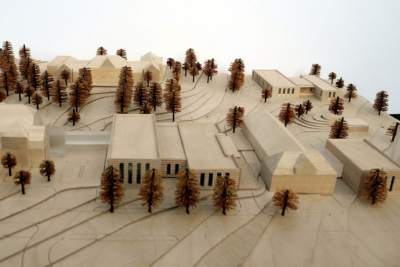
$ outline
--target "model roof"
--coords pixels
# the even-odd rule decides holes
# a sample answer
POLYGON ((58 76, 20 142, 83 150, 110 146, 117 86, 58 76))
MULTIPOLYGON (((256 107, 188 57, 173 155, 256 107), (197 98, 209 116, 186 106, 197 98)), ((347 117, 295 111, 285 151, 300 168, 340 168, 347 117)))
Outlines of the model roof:
POLYGON ((295 84, 285 76, 277 70, 254 70, 256 73, 270 84, 275 87, 280 87, 284 88, 291 87, 297 87, 297 85, 295 84))
POLYGON ((196 170, 207 169, 234 169, 238 168, 232 157, 226 157, 220 146, 216 135, 220 133, 214 123, 179 123, 178 125, 182 141, 186 154, 189 167, 196 170))
POLYGON ((163 58, 161 57, 156 56, 156 55, 151 52, 148 53, 144 55, 140 58, 140 61, 150 61, 154 60, 157 64, 161 64, 162 66, 163 62, 163 58))
POLYGON ((301 77, 306 79, 308 81, 315 85, 317 87, 324 91, 329 91, 336 90, 338 89, 326 81, 317 76, 313 75, 301 75, 301 77))
POLYGON ((314 84, 304 78, 287 78, 289 79, 294 83, 299 86, 302 87, 314 87, 314 84))
POLYGON ((42 125, 42 119, 40 113, 35 109, 25 105, 17 104, 12 104, 0 103, 0 133, 4 133, 7 129, 19 119, 23 119, 27 126, 37 125, 42 125))
POLYGON ((165 123, 157 123, 157 130, 158 138, 160 146, 160 155, 162 159, 182 159, 186 160, 186 156, 183 147, 182 143, 177 124, 165 123))
POLYGON ((368 170, 377 168, 392 169, 400 169, 400 166, 396 165, 395 163, 367 141, 362 139, 328 139, 327 142, 331 143, 335 147, 344 155, 352 161, 356 165, 363 170, 368 170))
POLYGON ((110 140, 111 140, 109 149, 111 149, 110 154, 110 158, 121 159, 159 159, 159 149, 156 131, 157 131, 155 122, 155 118, 153 114, 121 114, 114 116, 113 126, 110 140))

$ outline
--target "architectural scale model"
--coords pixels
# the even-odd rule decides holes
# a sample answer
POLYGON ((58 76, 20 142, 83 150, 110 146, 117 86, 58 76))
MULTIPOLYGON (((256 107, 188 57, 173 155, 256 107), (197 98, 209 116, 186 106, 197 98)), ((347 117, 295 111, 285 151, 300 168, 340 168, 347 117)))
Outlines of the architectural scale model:
POLYGON ((245 60, 233 57, 229 73, 218 72, 217 56, 199 60, 193 47, 175 58, 162 58, 150 52, 131 62, 129 51, 119 47, 113 55, 104 46, 93 50, 93 59, 79 60, 71 56, 58 56, 50 62, 37 60, 26 45, 22 45, 17 56, 11 42, 5 41, 0 52, 0 179, 0 266, 400 266, 400 212, 400 138, 397 134, 400 121, 387 114, 389 94, 380 87, 373 105, 361 96, 363 89, 330 69, 327 77, 321 77, 322 65, 312 64, 310 72, 296 77, 287 77, 277 70, 252 70, 252 75, 245 75, 245 60))

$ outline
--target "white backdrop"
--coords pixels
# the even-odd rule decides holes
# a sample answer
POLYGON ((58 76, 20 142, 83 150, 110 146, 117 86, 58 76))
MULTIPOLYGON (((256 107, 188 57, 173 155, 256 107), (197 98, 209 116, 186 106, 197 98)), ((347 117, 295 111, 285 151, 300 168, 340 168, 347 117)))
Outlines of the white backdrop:
POLYGON ((377 91, 386 90, 389 94, 389 113, 400 113, 400 90, 396 84, 400 71, 400 44, 399 19, 400 1, 396 0, 376 1, 367 0, 359 1, 289 0, 283 1, 219 1, 174 1, 170 0, 152 1, 87 1, 83 0, 19 1, 0 0, 0 29, 2 41, 7 40, 13 42, 15 53, 23 43, 31 48, 33 58, 51 61, 56 55, 70 55, 80 59, 90 59, 94 57, 98 46, 104 46, 110 54, 115 54, 117 49, 123 48, 127 50, 129 60, 139 60, 140 56, 150 51, 165 58, 173 57, 177 60, 183 60, 186 48, 194 48, 200 62, 213 57, 218 61, 220 72, 227 72, 230 62, 239 57, 245 60, 247 73, 250 74, 252 69, 277 69, 286 75, 292 77, 308 73, 312 63, 322 64, 322 77, 327 77, 329 72, 334 71, 348 83, 356 84, 360 93, 372 102, 377 91))

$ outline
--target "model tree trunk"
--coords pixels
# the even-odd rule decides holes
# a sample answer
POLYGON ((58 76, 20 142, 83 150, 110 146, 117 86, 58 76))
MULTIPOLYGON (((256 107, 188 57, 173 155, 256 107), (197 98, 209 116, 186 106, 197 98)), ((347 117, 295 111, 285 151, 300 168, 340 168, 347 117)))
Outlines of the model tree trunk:
POLYGON ((55 173, 55 165, 53 161, 49 160, 43 160, 41 164, 39 166, 39 170, 41 175, 47 177, 48 181, 49 183, 52 175, 53 176, 55 173))
POLYGON ((391 142, 394 142, 396 136, 398 131, 399 126, 399 122, 396 122, 390 126, 387 131, 386 135, 392 136, 391 142))
POLYGON ((73 126, 75 126, 75 122, 76 123, 80 121, 80 113, 75 111, 75 109, 74 109, 68 113, 68 117, 67 121, 73 123, 73 126))
POLYGON ((286 125, 285 126, 285 127, 289 124, 293 123, 294 122, 295 114, 293 108, 292 108, 290 103, 287 103, 282 105, 281 110, 279 116, 279 120, 286 125))
POLYGON ((189 207, 195 208, 200 199, 200 193, 198 181, 196 177, 196 173, 186 168, 186 170, 179 172, 177 176, 178 181, 176 186, 175 195, 175 201, 179 208, 185 208, 187 214, 189 214, 189 207))
POLYGON ((212 81, 212 77, 216 75, 218 72, 217 70, 218 66, 215 60, 213 59, 215 58, 212 58, 211 63, 211 65, 210 65, 213 71, 213 74, 210 78, 211 82, 212 81))
POLYGON ((228 176, 223 177, 218 175, 214 189, 213 198, 213 203, 217 210, 221 210, 222 208, 222 212, 225 216, 226 214, 226 210, 229 210, 228 211, 236 206, 236 190, 237 186, 236 181, 228 176))
POLYGON ((344 106, 344 100, 339 97, 335 98, 337 99, 332 99, 329 106, 329 111, 334 114, 337 115, 341 115, 343 114, 344 106))
POLYGON ((183 68, 185 71, 185 78, 187 75, 187 70, 189 70, 190 69, 188 64, 185 62, 183 64, 183 68))
POLYGON ((281 189, 281 190, 276 191, 274 195, 272 200, 274 204, 274 206, 279 206, 282 210, 282 211, 281 215, 284 216, 286 210, 290 211, 291 210, 297 210, 298 208, 298 199, 297 194, 290 190, 281 189))
POLYGON ((12 176, 12 170, 17 164, 17 160, 15 156, 16 155, 11 154, 11 152, 8 152, 4 154, 1 160, 1 162, 2 166, 6 169, 8 169, 9 175, 10 176, 12 176))
POLYGON ((388 109, 388 95, 386 91, 382 91, 377 93, 376 98, 374 102, 373 108, 378 112, 378 115, 382 114, 381 113, 381 111, 387 111, 388 109))
POLYGON ((199 73, 199 68, 198 70, 196 63, 190 70, 190 74, 191 74, 193 78, 193 83, 195 80, 195 75, 196 77, 199 73))
POLYGON ((332 127, 329 137, 331 139, 346 139, 348 136, 348 125, 346 121, 345 122, 344 117, 343 117, 340 119, 336 120, 333 126, 332 127))
POLYGON ((235 106, 234 108, 229 109, 229 111, 227 115, 227 126, 232 128, 234 134, 236 128, 241 128, 241 127, 243 124, 244 110, 245 112, 244 107, 239 107, 235 106))
POLYGON ((164 192, 164 187, 162 186, 163 180, 160 172, 153 168, 152 170, 147 171, 141 187, 139 193, 139 199, 143 201, 142 205, 148 207, 148 212, 152 212, 152 207, 157 208, 159 204, 162 204, 164 195, 163 190, 164 192))
POLYGON ((344 98, 348 98, 349 100, 350 103, 352 98, 357 98, 357 94, 355 93, 357 90, 356 86, 352 84, 349 84, 347 87, 347 91, 344 97, 344 98))
POLYGON ((331 80, 331 84, 333 84, 333 80, 336 79, 337 76, 336 75, 334 72, 331 72, 329 75, 329 79, 331 80))
POLYGON ((388 191, 387 186, 387 173, 382 170, 376 169, 372 169, 367 176, 364 185, 364 195, 368 201, 372 204, 382 203, 386 200, 388 191))
POLYGON ((124 196, 124 188, 123 184, 121 180, 121 176, 118 170, 112 166, 110 166, 102 172, 101 183, 101 187, 100 198, 102 202, 110 205, 110 212, 113 213, 114 211, 114 206, 119 205, 122 200, 124 196))
POLYGON ((31 178, 31 174, 29 171, 25 171, 21 170, 14 176, 14 181, 15 185, 21 185, 22 193, 24 196, 25 192, 25 185, 30 184, 31 178))

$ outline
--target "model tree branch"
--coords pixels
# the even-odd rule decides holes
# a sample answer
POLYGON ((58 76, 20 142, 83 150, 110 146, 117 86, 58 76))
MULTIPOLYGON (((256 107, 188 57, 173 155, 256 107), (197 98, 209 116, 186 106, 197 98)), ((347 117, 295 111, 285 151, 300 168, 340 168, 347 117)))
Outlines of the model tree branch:
POLYGON ((119 84, 116 91, 115 99, 114 103, 117 107, 120 110, 116 112, 122 114, 127 114, 129 110, 128 110, 131 104, 131 102, 133 91, 133 76, 131 67, 124 66, 121 70, 119 80, 119 84))
POLYGON ((236 188, 237 186, 236 181, 228 176, 223 177, 218 175, 214 189, 213 199, 213 203, 217 210, 221 210, 222 208, 222 212, 225 216, 226 214, 225 210, 229 210, 228 211, 236 206, 236 188))
POLYGON ((349 103, 350 102, 352 98, 357 98, 357 94, 355 93, 357 90, 356 86, 352 84, 348 84, 347 89, 347 91, 344 97, 345 98, 349 99, 349 103))
POLYGON ((234 108, 230 108, 228 113, 227 116, 227 126, 233 129, 233 133, 235 133, 235 129, 237 128, 241 128, 241 127, 243 124, 244 111, 244 107, 239 107, 235 106, 234 108))
POLYGON ((348 125, 346 121, 345 122, 344 117, 343 117, 340 119, 336 120, 334 124, 331 128, 331 131, 329 137, 331 139, 346 139, 348 136, 348 125))
POLYGON ((344 100, 339 97, 335 98, 337 99, 332 99, 330 103, 329 108, 328 108, 330 112, 336 115, 341 115, 343 114, 344 106, 344 100))
POLYGON ((317 64, 312 64, 312 65, 309 75, 314 75, 319 77, 320 75, 321 69, 321 65, 317 64))
MULTIPOLYGON (((187 66, 189 70, 195 66, 197 61, 197 57, 195 53, 194 49, 190 48, 186 51, 186 56, 185 60, 186 66, 187 66)), ((186 70, 185 72, 185 77, 186 75, 186 70)))
POLYGON ((22 76, 27 80, 28 78, 28 68, 32 61, 30 58, 31 57, 31 53, 30 49, 25 46, 25 44, 20 48, 19 53, 20 58, 19 65, 19 69, 22 76))
POLYGON ((148 212, 152 212, 152 207, 157 208, 159 204, 162 204, 163 200, 164 194, 163 180, 160 172, 153 168, 152 170, 147 171, 145 177, 142 182, 142 185, 139 192, 139 199, 143 201, 141 205, 148 207, 148 212))
POLYGON ((124 196, 124 188, 123 184, 121 180, 121 175, 117 168, 115 168, 112 166, 107 167, 102 174, 101 181, 101 187, 100 198, 102 202, 110 205, 110 212, 113 213, 114 211, 114 207, 119 205, 122 200, 124 196))
POLYGON ((364 195, 368 201, 372 204, 382 203, 386 200, 388 191, 387 186, 387 181, 386 176, 387 178, 387 173, 382 170, 377 169, 373 169, 368 173, 364 186, 364 195))
POLYGON ((30 184, 31 178, 31 174, 29 171, 25 171, 21 170, 22 171, 17 172, 14 177, 14 181, 15 185, 21 185, 22 193, 24 196, 25 192, 25 185, 30 184))
POLYGON ((378 115, 380 115, 382 110, 384 112, 388 110, 388 95, 386 91, 381 91, 376 94, 376 98, 373 106, 374 110, 378 112, 378 115))
POLYGON ((84 106, 85 103, 88 96, 88 93, 84 86, 83 82, 78 79, 74 84, 70 85, 69 102, 69 103, 71 107, 75 107, 76 111, 78 111, 78 108, 84 106))
POLYGON ((196 173, 186 168, 186 170, 179 172, 177 176, 178 181, 176 186, 175 195, 175 201, 179 208, 185 208, 187 214, 189 214, 189 207, 195 208, 200 199, 200 193, 198 181, 196 177, 196 173))
POLYGON ((274 206, 279 206, 282 210, 282 211, 281 215, 284 216, 285 215, 285 211, 296 210, 298 209, 298 199, 297 194, 290 190, 281 189, 276 191, 272 199, 274 206))
POLYGON ((281 110, 279 116, 279 120, 286 125, 285 126, 285 127, 289 124, 294 123, 295 113, 290 103, 286 103, 281 106, 281 110))
POLYGON ((39 166, 39 170, 41 175, 47 177, 48 181, 49 183, 50 181, 50 177, 54 175, 55 173, 55 165, 53 161, 49 160, 43 160, 41 164, 39 166))
POLYGON ((9 175, 10 176, 12 176, 12 170, 17 164, 17 160, 15 156, 10 152, 6 152, 3 156, 1 160, 1 162, 2 166, 6 169, 8 169, 9 175))
POLYGON ((195 80, 195 76, 198 76, 199 74, 199 69, 198 69, 196 64, 190 69, 190 73, 193 78, 193 83, 195 80))

